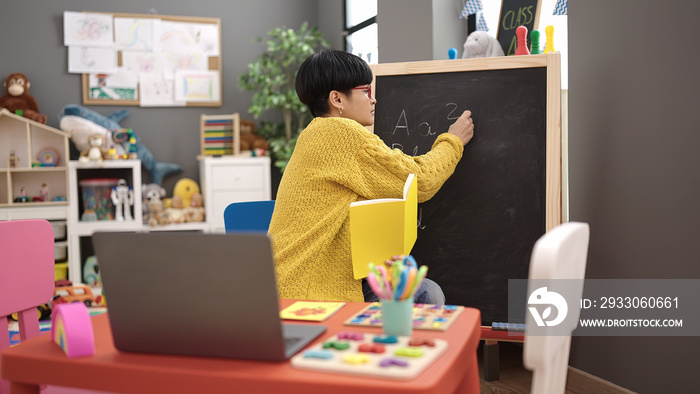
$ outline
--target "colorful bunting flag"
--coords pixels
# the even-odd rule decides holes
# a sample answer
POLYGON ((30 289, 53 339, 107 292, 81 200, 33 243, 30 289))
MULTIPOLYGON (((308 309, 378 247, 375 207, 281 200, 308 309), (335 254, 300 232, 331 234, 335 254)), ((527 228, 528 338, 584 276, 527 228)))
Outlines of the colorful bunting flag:
POLYGON ((460 17, 462 20, 470 15, 476 14, 477 12, 482 10, 483 8, 481 1, 482 0, 467 0, 461 12, 460 17))
POLYGON ((554 8, 553 16, 554 15, 567 15, 567 9, 568 5, 567 0, 557 0, 557 2, 554 8))

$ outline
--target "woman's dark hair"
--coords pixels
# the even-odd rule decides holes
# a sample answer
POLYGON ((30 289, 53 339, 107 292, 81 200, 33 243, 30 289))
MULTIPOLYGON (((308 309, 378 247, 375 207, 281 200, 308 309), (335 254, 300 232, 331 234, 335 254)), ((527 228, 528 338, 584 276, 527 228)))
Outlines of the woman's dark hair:
POLYGON ((314 117, 325 114, 330 111, 328 100, 329 95, 332 90, 347 93, 354 87, 370 84, 372 80, 372 72, 367 63, 361 58, 346 51, 334 50, 323 50, 308 57, 301 66, 296 77, 295 86, 297 94, 301 102, 307 106, 314 117))

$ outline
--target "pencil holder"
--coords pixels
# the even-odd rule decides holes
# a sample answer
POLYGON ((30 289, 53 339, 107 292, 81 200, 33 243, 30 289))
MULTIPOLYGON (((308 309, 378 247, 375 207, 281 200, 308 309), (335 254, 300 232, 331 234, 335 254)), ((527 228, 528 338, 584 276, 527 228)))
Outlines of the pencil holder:
POLYGON ((398 301, 383 299, 381 301, 383 331, 385 335, 400 336, 409 336, 412 334, 413 326, 413 307, 414 301, 413 296, 407 299, 398 301))

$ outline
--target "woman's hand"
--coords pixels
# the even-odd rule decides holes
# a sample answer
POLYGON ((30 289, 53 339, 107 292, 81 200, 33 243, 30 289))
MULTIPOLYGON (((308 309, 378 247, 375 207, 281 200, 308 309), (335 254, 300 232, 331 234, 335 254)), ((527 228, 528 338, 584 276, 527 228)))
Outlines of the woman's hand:
POLYGON ((467 110, 448 128, 448 133, 452 134, 460 138, 465 146, 472 138, 474 133, 474 126, 473 121, 471 117, 471 111, 467 110))

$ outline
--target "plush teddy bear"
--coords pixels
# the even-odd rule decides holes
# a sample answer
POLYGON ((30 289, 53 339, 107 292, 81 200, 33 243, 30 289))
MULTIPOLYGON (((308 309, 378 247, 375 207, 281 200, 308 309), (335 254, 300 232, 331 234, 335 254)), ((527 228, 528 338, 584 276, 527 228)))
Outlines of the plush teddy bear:
POLYGON ((13 113, 20 114, 29 119, 45 124, 47 120, 46 115, 39 113, 38 107, 35 99, 29 92, 30 83, 27 77, 21 73, 14 73, 9 75, 4 83, 5 94, 0 99, 0 107, 6 108, 13 113))
POLYGON ((251 121, 243 118, 240 122, 240 150, 243 151, 259 149, 264 150, 268 150, 269 146, 267 140, 255 133, 255 123, 251 121))
POLYGON ((164 208, 158 192, 153 190, 148 193, 148 204, 149 214, 147 220, 148 225, 151 226, 165 225, 170 223, 169 217, 164 208))
POLYGON ((170 206, 165 209, 170 222, 175 224, 184 223, 186 219, 183 202, 182 198, 178 195, 174 195, 171 200, 170 206))
POLYGON ((184 208, 185 218, 185 222, 203 222, 205 218, 205 211, 203 205, 203 197, 201 193, 193 193, 190 206, 184 208))
POLYGON ((100 133, 94 133, 88 137, 88 142, 89 148, 86 150, 81 152, 79 159, 79 162, 83 163, 94 162, 102 163, 105 152, 104 145, 104 136, 100 133))
POLYGON ((150 215, 149 201, 157 197, 162 203, 162 198, 164 198, 166 194, 166 190, 161 186, 153 183, 143 184, 142 187, 143 204, 142 205, 143 218, 144 224, 148 224, 150 215))
POLYGON ((486 32, 477 30, 469 34, 464 44, 464 50, 462 58, 474 58, 489 57, 504 56, 504 52, 498 40, 490 35, 486 32))

